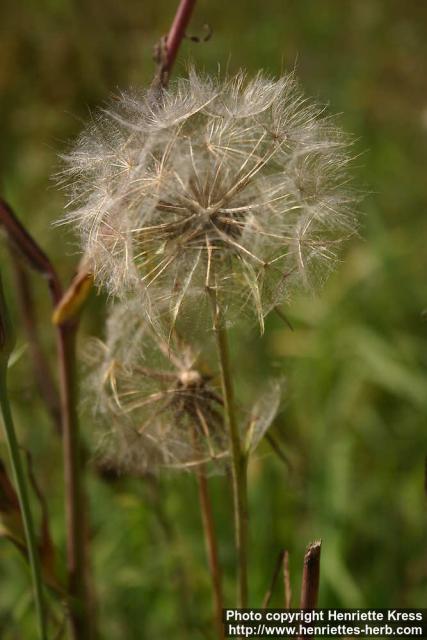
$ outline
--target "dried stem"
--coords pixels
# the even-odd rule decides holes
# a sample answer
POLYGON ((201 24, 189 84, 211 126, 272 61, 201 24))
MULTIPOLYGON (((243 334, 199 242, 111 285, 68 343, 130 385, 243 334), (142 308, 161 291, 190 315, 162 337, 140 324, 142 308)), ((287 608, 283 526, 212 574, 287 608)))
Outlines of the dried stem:
POLYGON ((214 290, 210 287, 208 291, 211 299, 214 328, 216 336, 218 357, 220 368, 226 423, 228 429, 232 458, 232 471, 235 532, 238 568, 238 583, 237 606, 244 609, 247 605, 248 597, 247 550, 248 512, 247 485, 247 458, 243 451, 235 411, 232 375, 229 358, 228 337, 224 321, 218 308, 214 290))
POLYGON ((15 216, 10 206, 4 200, 0 199, 0 223, 3 227, 11 244, 15 247, 17 251, 25 257, 32 268, 38 272, 47 279, 55 306, 61 298, 62 293, 59 279, 50 261, 46 255, 34 241, 30 235, 15 216))
POLYGON ((198 470, 197 475, 199 494, 199 498, 201 511, 207 552, 212 581, 212 585, 215 607, 215 620, 218 632, 218 636, 220 640, 224 640, 224 628, 222 616, 223 608, 222 578, 218 555, 218 549, 211 503, 206 476, 203 470, 198 470))
MULTIPOLYGON (((308 546, 304 558, 304 563, 300 602, 300 609, 314 609, 317 605, 319 585, 320 567, 321 541, 315 541, 308 546)), ((305 640, 305 636, 300 636, 299 640, 305 640)))
POLYGON ((10 339, 8 332, 8 321, 6 317, 7 312, 4 302, 2 284, 0 279, 0 338, 0 348, 1 352, 0 357, 0 406, 12 468, 22 516, 29 562, 31 570, 37 614, 39 634, 40 640, 47 640, 46 614, 44 605, 42 580, 40 562, 36 535, 31 511, 26 479, 22 463, 7 392, 7 373, 9 352, 8 354, 7 343, 10 339))
MULTIPOLYGON (((90 637, 90 630, 84 560, 85 554, 84 500, 81 484, 81 473, 79 428, 76 409, 75 360, 75 346, 76 320, 70 320, 56 327, 58 360, 60 383, 61 419, 63 441, 64 475, 67 529, 67 558, 70 602, 71 606, 70 618, 73 640, 84 640, 90 637)), ((44 276, 48 283, 54 309, 62 299, 62 288, 57 272, 48 258, 17 219, 12 210, 4 201, 0 200, 0 223, 6 231, 9 240, 16 250, 26 258, 30 266, 44 276)))
MULTIPOLYGON (((200 508, 202 519, 206 549, 211 577, 215 612, 215 623, 217 627, 219 640, 225 640, 222 613, 223 608, 222 575, 218 554, 218 546, 214 520, 207 478, 203 466, 197 468, 196 473, 198 488, 200 508)), ((195 452, 197 452, 197 439, 196 428, 193 431, 193 443, 195 452)))
POLYGON ((300 605, 301 609, 314 609, 317 605, 319 584, 320 566, 321 541, 315 541, 307 547, 304 559, 304 565, 301 592, 300 605))

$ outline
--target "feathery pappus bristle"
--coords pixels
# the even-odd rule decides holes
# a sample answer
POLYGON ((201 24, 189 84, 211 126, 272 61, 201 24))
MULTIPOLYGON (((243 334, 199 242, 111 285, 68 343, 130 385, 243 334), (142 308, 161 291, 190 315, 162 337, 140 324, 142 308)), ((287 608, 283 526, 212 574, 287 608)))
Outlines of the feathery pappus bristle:
POLYGON ((144 320, 139 301, 128 302, 114 305, 108 319, 106 342, 94 341, 86 357, 90 370, 86 386, 90 391, 90 396, 96 398, 95 414, 104 427, 99 448, 101 457, 106 463, 128 472, 138 474, 163 468, 194 469, 201 466, 219 469, 228 456, 228 440, 224 431, 222 398, 210 375, 202 372, 198 365, 198 353, 186 343, 176 337, 168 343, 156 335, 144 320))
POLYGON ((157 102, 149 92, 122 94, 98 114, 67 157, 61 179, 70 185, 71 198, 65 220, 77 228, 84 252, 99 284, 114 295, 123 296, 136 289, 144 300, 146 317, 153 321, 162 315, 172 326, 181 314, 192 313, 195 303, 201 309, 209 291, 214 291, 216 300, 230 323, 244 312, 255 314, 262 328, 265 315, 288 297, 295 287, 310 286, 322 280, 335 263, 341 243, 353 233, 358 223, 353 209, 357 197, 348 184, 349 141, 323 109, 307 100, 300 92, 293 74, 274 80, 260 73, 250 81, 243 72, 225 80, 199 75, 191 70, 187 79, 180 78, 164 90, 157 102))

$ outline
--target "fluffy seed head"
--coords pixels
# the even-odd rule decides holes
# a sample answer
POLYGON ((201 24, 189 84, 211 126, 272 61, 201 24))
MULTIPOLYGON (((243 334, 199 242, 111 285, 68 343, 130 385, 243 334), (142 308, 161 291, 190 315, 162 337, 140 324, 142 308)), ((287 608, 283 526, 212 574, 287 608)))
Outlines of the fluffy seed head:
POLYGON ((349 142, 322 109, 303 98, 292 75, 273 80, 261 74, 248 81, 243 73, 228 79, 202 77, 191 71, 187 79, 179 79, 155 101, 150 93, 123 93, 97 116, 67 157, 63 178, 71 184, 71 199, 66 219, 78 229, 83 249, 99 282, 113 294, 123 295, 130 289, 137 289, 151 320, 164 313, 173 324, 179 315, 194 311, 195 303, 201 316, 206 293, 214 290, 217 302, 230 321, 245 310, 255 313, 262 327, 265 315, 297 286, 313 284, 323 279, 334 263, 340 243, 355 230, 354 195, 348 186, 349 142))
MULTIPOLYGON (((142 318, 140 299, 130 299, 112 306, 108 318, 105 342, 92 340, 90 349, 85 350, 89 371, 85 386, 89 391, 88 400, 98 422, 101 426, 101 437, 98 441, 99 456, 105 464, 125 472, 136 474, 168 468, 193 470, 203 466, 205 472, 222 471, 229 460, 229 439, 224 425, 223 400, 214 376, 207 372, 201 363, 197 350, 174 335, 168 342, 157 336, 142 318)), ((255 402, 251 410, 245 412, 238 408, 238 416, 244 450, 249 455, 254 451, 273 421, 278 411, 282 384, 273 380, 255 402)))
POLYGON ((153 333, 141 317, 140 301, 116 305, 109 316, 106 343, 94 342, 89 356, 91 371, 87 386, 97 399, 95 412, 105 428, 100 446, 101 456, 106 463, 125 471, 136 474, 165 467, 191 469, 202 465, 221 466, 228 456, 228 446, 223 424, 223 404, 220 394, 213 384, 211 376, 204 374, 198 367, 198 356, 188 345, 177 339, 167 343, 153 333))

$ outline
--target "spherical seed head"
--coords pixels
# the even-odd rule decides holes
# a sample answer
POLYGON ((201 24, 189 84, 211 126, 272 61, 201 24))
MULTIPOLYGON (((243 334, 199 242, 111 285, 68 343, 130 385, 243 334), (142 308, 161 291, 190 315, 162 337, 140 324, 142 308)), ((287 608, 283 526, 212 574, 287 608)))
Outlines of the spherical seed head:
POLYGON ((202 77, 191 71, 188 79, 179 79, 155 101, 150 93, 122 94, 110 107, 101 112, 68 157, 64 176, 72 181, 72 199, 67 219, 79 229, 83 249, 92 265, 97 281, 112 293, 122 295, 130 289, 138 289, 145 300, 146 313, 152 320, 163 314, 173 323, 181 314, 202 315, 203 302, 214 292, 217 304, 229 320, 241 316, 243 310, 255 313, 262 327, 264 316, 296 287, 317 283, 334 264, 340 243, 355 229, 354 196, 348 185, 349 142, 322 110, 302 97, 292 74, 274 81, 260 74, 249 82, 243 73, 222 82, 219 78, 202 77))
POLYGON ((202 466, 212 471, 221 471, 228 457, 228 440, 224 428, 222 398, 209 377, 199 370, 197 353, 188 345, 177 339, 166 342, 154 334, 142 317, 140 300, 115 305, 108 318, 106 343, 94 342, 89 355, 91 374, 86 386, 97 400, 95 412, 103 427, 99 448, 101 457, 106 464, 133 474, 169 468, 192 470, 202 466))

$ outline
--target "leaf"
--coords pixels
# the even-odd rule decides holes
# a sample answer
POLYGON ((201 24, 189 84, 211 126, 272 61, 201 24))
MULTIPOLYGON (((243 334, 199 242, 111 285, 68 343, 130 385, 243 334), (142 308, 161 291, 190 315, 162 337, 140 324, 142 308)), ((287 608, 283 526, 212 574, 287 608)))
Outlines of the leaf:
POLYGON ((27 451, 28 475, 31 485, 38 500, 40 505, 42 516, 40 541, 39 542, 39 550, 42 567, 43 577, 45 583, 58 593, 65 594, 65 589, 61 584, 57 574, 57 556, 50 530, 49 523, 49 514, 46 500, 39 486, 34 473, 32 457, 29 451, 27 451))
POLYGON ((1 275, 0 272, 0 365, 2 368, 6 368, 15 344, 15 337, 11 322, 6 303, 1 275))
POLYGON ((0 536, 9 539, 18 547, 21 552, 26 552, 26 546, 25 537, 19 502, 17 495, 7 473, 6 468, 2 460, 0 458, 0 536))
MULTIPOLYGON (((0 461, 0 536, 10 540, 27 559, 27 548, 23 523, 18 497, 1 458, 0 461)), ((45 500, 36 482, 31 466, 29 461, 29 478, 34 490, 41 505, 42 513, 42 527, 41 538, 38 546, 39 548, 43 579, 48 586, 61 595, 65 595, 65 590, 58 577, 56 569, 56 553, 50 533, 48 521, 48 514, 45 500)))

